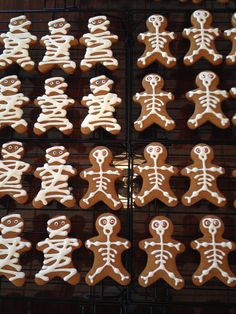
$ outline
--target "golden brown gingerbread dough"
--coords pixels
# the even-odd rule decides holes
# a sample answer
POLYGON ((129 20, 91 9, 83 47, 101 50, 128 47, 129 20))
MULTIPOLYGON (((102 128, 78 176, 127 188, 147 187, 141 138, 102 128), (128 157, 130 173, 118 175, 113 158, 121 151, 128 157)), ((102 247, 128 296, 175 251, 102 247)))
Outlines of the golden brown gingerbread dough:
POLYGON ((111 278, 121 285, 128 285, 130 281, 130 275, 127 271, 123 265, 122 261, 121 256, 123 252, 131 247, 131 245, 129 241, 117 235, 121 229, 121 225, 119 219, 115 215, 110 213, 106 213, 99 216, 96 221, 96 230, 98 231, 98 235, 86 241, 85 245, 88 249, 92 251, 94 255, 94 261, 92 267, 86 276, 85 280, 87 284, 91 286, 95 285, 102 280, 107 277, 111 278))
POLYGON ((43 285, 52 280, 53 278, 58 277, 62 279, 66 282, 72 285, 76 285, 80 280, 80 275, 77 270, 74 266, 72 260, 72 253, 76 250, 82 246, 82 242, 78 239, 74 238, 69 238, 68 235, 71 229, 71 222, 66 216, 62 215, 60 216, 56 216, 47 221, 47 229, 49 237, 42 241, 37 244, 37 250, 38 250, 44 253, 44 258, 43 265, 39 272, 35 276, 35 281, 37 285, 43 285))
POLYGON ((112 152, 108 148, 104 146, 98 146, 91 150, 89 155, 89 159, 92 165, 92 167, 86 169, 81 172, 80 175, 81 178, 88 181, 89 185, 86 193, 80 201, 80 207, 86 209, 101 201, 107 205, 110 209, 117 210, 121 208, 122 204, 117 194, 115 184, 116 180, 120 179, 124 176, 124 171, 116 168, 111 165, 113 158, 112 152))
MULTIPOLYGON (((230 93, 231 97, 236 98, 236 87, 234 87, 230 89, 230 93)), ((234 116, 232 118, 232 122, 235 126, 236 124, 236 114, 234 114, 234 116)))
POLYGON ((138 59, 137 64, 139 68, 145 68, 155 61, 159 62, 163 65, 168 68, 173 68, 176 64, 176 58, 172 56, 169 48, 170 42, 176 38, 175 32, 170 32, 166 30, 168 24, 167 20, 164 16, 155 14, 157 15, 152 15, 146 20, 146 24, 148 31, 144 33, 140 33, 138 36, 138 41, 145 44, 145 50, 142 56, 138 59))
POLYGON ((188 66, 193 64, 199 60, 200 58, 204 58, 214 65, 220 64, 223 60, 223 55, 219 54, 215 46, 215 38, 221 34, 218 28, 214 28, 211 26, 212 20, 212 16, 210 12, 206 10, 195 10, 191 16, 191 22, 193 26, 190 28, 185 28, 182 33, 183 37, 190 40, 190 47, 187 53, 184 58, 184 64, 188 66))
POLYGON ((175 128, 175 123, 173 119, 169 116, 166 110, 166 106, 168 102, 174 100, 174 95, 170 92, 166 92, 162 90, 164 83, 163 79, 161 76, 152 73, 145 76, 142 81, 142 85, 144 89, 144 91, 140 93, 136 93, 133 98, 133 101, 139 103, 142 107, 140 116, 138 118, 134 123, 134 128, 138 131, 142 131, 154 123, 160 126, 167 131, 171 130, 175 128))
POLYGON ((217 183, 217 177, 220 175, 225 173, 224 168, 221 167, 210 162, 214 159, 214 153, 211 147, 205 144, 199 144, 194 146, 191 152, 191 158, 194 163, 186 167, 181 170, 181 174, 190 178, 190 186, 188 190, 182 197, 182 203, 186 206, 190 206, 203 199, 207 200, 216 206, 223 207, 226 203, 226 199, 221 193, 218 188, 217 183))
POLYGON ((203 237, 195 240, 191 242, 191 247, 199 252, 200 256, 200 264, 197 269, 194 273, 192 277, 193 283, 198 286, 202 285, 214 277, 218 278, 221 281, 227 286, 232 287, 236 285, 236 277, 231 270, 228 263, 228 254, 236 249, 236 244, 228 240, 223 238, 222 235, 224 232, 224 224, 222 220, 218 217, 214 215, 207 215, 201 219, 200 224, 200 229, 203 235, 203 237))
POLYGON ((170 219, 164 216, 155 216, 151 221, 149 225, 149 231, 152 236, 152 238, 145 239, 139 242, 139 247, 146 252, 147 256, 147 263, 144 270, 142 272, 139 277, 139 284, 144 287, 148 287, 149 286, 158 280, 162 278, 171 286, 175 289, 179 289, 183 288, 184 284, 184 280, 180 274, 177 269, 176 262, 176 256, 185 250, 185 246, 181 243, 177 241, 172 238, 173 230, 174 229, 173 224, 170 219))
POLYGON ((165 163, 167 156, 167 151, 164 145, 158 142, 154 142, 147 145, 144 150, 144 155, 146 162, 134 168, 134 173, 141 176, 143 181, 141 189, 135 197, 135 204, 140 207, 144 206, 149 203, 154 199, 158 199, 166 205, 172 207, 176 206, 178 202, 176 197, 171 189, 169 184, 170 178, 178 173, 178 169, 175 167, 165 163))
POLYGON ((236 63, 236 14, 235 12, 232 16, 231 20, 232 24, 233 27, 230 29, 224 31, 224 37, 232 42, 232 47, 230 52, 226 57, 226 63, 230 65, 232 65, 236 63))

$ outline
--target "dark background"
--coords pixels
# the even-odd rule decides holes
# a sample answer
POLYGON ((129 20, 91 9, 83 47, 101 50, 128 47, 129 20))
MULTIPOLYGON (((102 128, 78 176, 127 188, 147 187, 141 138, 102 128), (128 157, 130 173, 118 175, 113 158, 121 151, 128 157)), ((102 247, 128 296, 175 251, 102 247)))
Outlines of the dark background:
MULTIPOLYGON (((124 201, 124 208, 116 213, 122 223, 121 235, 130 239, 134 247, 124 255, 124 263, 132 275, 132 283, 127 287, 121 287, 108 278, 92 289, 84 283, 84 278, 92 263, 92 255, 84 247, 73 254, 74 263, 82 275, 81 283, 73 287, 60 280, 54 280, 43 287, 39 287, 34 284, 34 275, 41 268, 43 256, 34 249, 24 256, 21 261, 27 278, 26 284, 22 288, 17 288, 2 277, 0 283, 0 314, 37 314, 41 313, 74 314, 124 313, 147 314, 187 313, 192 314, 218 313, 231 314, 236 313, 236 289, 226 287, 217 280, 212 280, 201 287, 195 287, 190 279, 199 262, 199 254, 190 248, 190 241, 200 236, 198 225, 201 217, 207 214, 217 214, 225 221, 225 237, 236 241, 235 216, 233 201, 235 194, 231 172, 235 166, 235 127, 231 126, 224 131, 209 124, 205 125, 194 131, 188 129, 186 122, 195 108, 185 98, 185 93, 195 88, 195 76, 202 70, 214 70, 220 77, 220 88, 228 90, 236 84, 236 66, 228 66, 224 63, 219 66, 213 66, 203 60, 190 67, 183 66, 182 59, 189 46, 188 41, 181 38, 182 28, 190 26, 190 15, 196 8, 206 8, 213 13, 213 25, 223 30, 231 28, 230 18, 236 9, 235 1, 231 0, 229 5, 220 5, 214 0, 207 0, 200 5, 193 5, 190 0, 187 4, 181 4, 178 0, 152 1, 124 0, 112 1, 91 0, 83 1, 6 1, 0 0, 0 32, 6 32, 10 18, 24 13, 32 22, 31 32, 39 38, 48 33, 47 22, 53 19, 63 17, 72 25, 70 33, 79 39, 87 30, 87 19, 92 16, 105 14, 111 22, 110 30, 119 36, 119 42, 113 46, 113 51, 119 62, 119 68, 112 73, 99 66, 86 73, 81 73, 78 67, 74 75, 68 76, 60 70, 54 70, 44 75, 35 70, 28 73, 15 66, 1 72, 0 77, 16 73, 22 82, 22 90, 32 101, 24 109, 24 117, 29 123, 29 132, 21 136, 8 129, 0 130, 0 144, 15 139, 22 141, 26 151, 24 160, 31 163, 34 168, 44 163, 44 153, 46 148, 56 144, 64 145, 70 152, 69 162, 80 171, 88 166, 88 153, 92 147, 102 144, 110 148, 115 156, 115 163, 127 170, 127 178, 117 185, 118 190, 124 201), (219 186, 229 203, 223 208, 218 208, 204 201, 188 208, 180 204, 173 208, 169 208, 156 201, 142 208, 135 208, 132 203, 132 195, 139 189, 141 181, 137 179, 132 180, 132 165, 142 161, 142 153, 145 146, 152 141, 159 141, 167 147, 169 156, 167 161, 180 169, 191 163, 190 152, 193 145, 202 142, 211 145, 215 153, 215 163, 226 168, 226 174, 219 179, 219 186), (148 236, 148 222, 158 214, 165 215, 172 219, 175 227, 174 236, 186 245, 187 250, 178 257, 178 267, 187 282, 183 290, 177 292, 161 281, 146 289, 137 285, 137 277, 145 265, 146 259, 145 254, 137 248, 138 241, 148 236), (115 81, 114 91, 124 100, 117 112, 118 120, 124 129, 116 138, 99 129, 89 136, 82 136, 79 127, 87 112, 80 104, 81 97, 89 93, 89 78, 105 73, 115 81), (59 131, 51 131, 39 138, 33 134, 32 129, 40 110, 33 105, 33 100, 44 92, 44 80, 52 76, 64 76, 69 85, 67 94, 76 100, 76 105, 69 110, 68 116, 75 126, 73 134, 64 137, 59 131), (165 90, 173 92, 177 99, 168 105, 168 111, 176 122, 176 128, 168 133, 157 126, 151 127, 143 133, 134 132, 133 121, 137 119, 140 107, 132 103, 132 95, 142 90, 141 83, 143 76, 153 72, 162 75, 165 81, 165 90), (176 32, 179 38, 171 44, 171 50, 178 59, 178 65, 170 70, 156 63, 143 70, 137 68, 136 61, 143 51, 145 46, 137 43, 136 36, 145 30, 145 19, 156 12, 165 15, 169 22, 168 29, 176 32)), ((11 212, 21 213, 25 220, 25 231, 24 236, 34 244, 47 237, 46 228, 47 219, 57 214, 65 214, 72 220, 72 229, 71 236, 80 238, 83 242, 95 234, 94 223, 98 215, 109 210, 105 205, 100 204, 88 210, 83 210, 78 207, 67 209, 58 204, 53 203, 40 210, 32 209, 31 202, 40 187, 40 181, 31 174, 25 176, 24 183, 30 195, 30 201, 25 205, 18 205, 8 197, 0 199, 1 216, 11 212)), ((188 180, 180 175, 171 180, 172 187, 179 199, 188 188, 188 180)), ((69 181, 78 202, 86 188, 86 183, 77 176, 69 181)), ((218 50, 226 57, 232 45, 221 36, 216 43, 218 50)), ((230 99, 223 103, 223 110, 228 117, 232 118, 236 107, 236 100, 230 99)), ((33 59, 37 64, 44 56, 44 49, 37 44, 29 51, 33 59)), ((81 45, 71 50, 71 57, 78 65, 84 54, 84 49, 81 45)), ((229 258, 232 269, 236 273, 236 254, 232 253, 229 258)))

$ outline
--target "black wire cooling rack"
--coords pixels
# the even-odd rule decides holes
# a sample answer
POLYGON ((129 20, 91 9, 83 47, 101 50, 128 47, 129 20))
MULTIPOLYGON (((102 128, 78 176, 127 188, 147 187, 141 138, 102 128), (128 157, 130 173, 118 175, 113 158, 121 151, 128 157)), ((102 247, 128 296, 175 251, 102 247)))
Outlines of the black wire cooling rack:
MULTIPOLYGON (((8 129, 2 130, 0 134, 0 144, 15 139, 23 142, 26 150, 24 160, 35 168, 44 163, 45 149, 56 144, 64 145, 71 154, 68 162, 80 171, 88 166, 88 153, 95 145, 105 145, 113 151, 115 164, 126 169, 126 178, 116 186, 124 204, 124 208, 116 213, 122 223, 121 235, 130 239, 134 245, 124 256, 124 262, 133 279, 129 287, 121 287, 109 278, 92 288, 85 284, 84 279, 85 275, 92 265, 92 255, 84 247, 73 254, 74 263, 82 275, 82 282, 73 287, 59 280, 54 280, 42 287, 34 285, 34 276, 42 264, 42 254, 33 249, 22 258, 23 269, 26 273, 27 281, 23 288, 16 288, 2 277, 0 281, 0 314, 26 314, 50 313, 65 314, 133 313, 149 314, 186 313, 190 314, 219 313, 236 313, 236 288, 227 288, 215 279, 201 287, 195 287, 191 281, 191 276, 198 264, 199 255, 190 248, 190 241, 200 236, 198 229, 199 220, 203 215, 211 213, 219 215, 225 222, 225 237, 236 241, 234 198, 232 171, 235 166, 235 130, 232 126, 225 130, 220 130, 210 125, 206 125, 194 131, 188 129, 186 123, 194 107, 183 97, 187 91, 195 88, 195 77, 202 69, 215 71, 220 77, 220 88, 229 90, 232 86, 236 86, 235 66, 212 66, 203 60, 190 67, 185 67, 182 62, 183 57, 188 48, 188 42, 181 38, 182 28, 190 26, 190 15, 197 8, 208 8, 213 14, 213 23, 223 31, 231 27, 230 20, 236 8, 235 0, 226 6, 213 1, 205 1, 201 5, 181 4, 177 0, 161 1, 68 1, 46 0, 22 9, 0 10, 0 32, 5 32, 10 18, 24 13, 32 22, 31 32, 39 38, 48 33, 47 22, 53 19, 63 17, 72 25, 70 33, 79 39, 87 30, 87 21, 89 17, 105 13, 111 22, 110 30, 119 36, 119 42, 113 46, 114 55, 119 61, 119 68, 112 73, 99 66, 86 73, 82 73, 78 68, 75 74, 68 76, 60 70, 54 70, 47 74, 40 74, 37 70, 27 73, 15 65, 0 73, 1 77, 17 73, 22 83, 23 92, 32 100, 24 109, 24 117, 29 123, 29 132, 21 136, 8 129), (142 208, 135 208, 132 201, 134 193, 140 188, 140 180, 136 178, 132 179, 132 167, 142 161, 143 148, 151 141, 159 141, 166 146, 169 154, 168 161, 180 169, 191 163, 190 152, 193 145, 203 142, 212 146, 215 153, 215 163, 226 168, 226 174, 219 179, 219 187, 228 199, 228 204, 223 208, 217 208, 204 201, 189 208, 180 204, 171 209, 156 201, 142 208), (137 284, 137 278, 145 264, 146 258, 144 253, 138 249, 138 241, 148 236, 148 222, 157 214, 165 215, 172 219, 175 227, 174 237, 186 244, 187 250, 178 257, 178 267, 187 282, 183 290, 177 292, 161 281, 148 288, 144 289, 137 284), (123 101, 116 114, 123 129, 119 135, 114 137, 100 129, 89 136, 83 136, 79 129, 81 122, 88 111, 80 105, 81 97, 89 93, 89 78, 104 74, 115 80, 114 90, 123 101), (135 132, 132 126, 139 113, 139 107, 132 102, 132 96, 137 92, 142 90, 141 82, 146 73, 159 73, 165 79, 165 89, 174 93, 177 99, 168 106, 168 110, 176 122, 176 128, 168 133, 155 125, 142 133, 135 132), (68 115, 74 126, 74 132, 69 136, 64 136, 58 131, 51 131, 40 137, 33 135, 32 128, 40 111, 33 104, 33 100, 44 92, 44 80, 52 76, 64 76, 68 84, 67 94, 76 100, 76 105, 68 110, 68 115), (169 29, 177 32, 178 38, 171 46, 173 53, 178 59, 178 65, 170 70, 156 63, 143 70, 137 68, 136 61, 145 47, 137 42, 136 37, 139 33, 145 31, 145 19, 153 13, 161 13, 169 19, 169 29)), ((24 184, 30 195, 30 202, 25 205, 18 205, 7 197, 0 200, 1 217, 11 211, 21 213, 25 220, 25 237, 32 242, 34 249, 36 243, 46 237, 46 220, 56 214, 66 214, 72 221, 71 236, 80 238, 83 242, 95 234, 94 224, 98 215, 109 210, 105 205, 99 204, 85 211, 77 206, 69 210, 58 204, 53 203, 40 210, 33 209, 30 203, 39 189, 40 182, 30 174, 25 176, 24 184)), ((187 189, 188 181, 180 175, 172 179, 171 184, 179 199, 187 189)), ((69 181, 78 202, 86 188, 86 183, 77 176, 69 181)), ((217 41, 217 49, 225 56, 230 50, 230 43, 221 36, 217 41)), ((37 44, 30 51, 33 60, 37 63, 43 58, 44 49, 37 44)), ((227 116, 232 117, 236 107, 236 100, 230 99, 222 105, 227 116)), ((78 65, 84 54, 84 47, 79 46, 71 50, 71 57, 78 65)), ((236 272, 236 253, 231 253, 230 260, 231 268, 236 272)))

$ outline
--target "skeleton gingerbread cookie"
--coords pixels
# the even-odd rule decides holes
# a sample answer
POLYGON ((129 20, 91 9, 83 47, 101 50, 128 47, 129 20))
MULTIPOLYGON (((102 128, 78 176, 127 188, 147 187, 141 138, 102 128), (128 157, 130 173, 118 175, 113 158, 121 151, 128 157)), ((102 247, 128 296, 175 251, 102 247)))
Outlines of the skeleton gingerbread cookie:
POLYGON ((98 146, 91 150, 89 155, 89 159, 92 165, 90 168, 86 169, 79 174, 81 178, 88 181, 89 185, 86 193, 80 201, 80 207, 86 209, 101 201, 105 203, 110 209, 117 210, 121 208, 122 204, 117 194, 115 186, 115 181, 123 177, 124 173, 123 170, 118 169, 110 165, 112 162, 113 156, 111 151, 106 147, 102 146, 98 146))
POLYGON ((139 247, 146 252, 147 256, 147 263, 145 268, 139 277, 139 284, 144 287, 148 287, 149 286, 158 280, 162 278, 170 285, 175 289, 179 289, 183 288, 184 284, 184 280, 177 270, 176 261, 176 255, 179 254, 185 250, 185 246, 181 243, 177 241, 172 238, 173 230, 173 225, 171 221, 167 217, 161 216, 157 216, 152 219, 149 225, 149 230, 153 238, 146 239, 139 242, 139 247))
POLYGON ((110 213, 106 213, 99 216, 96 221, 96 230, 98 231, 98 235, 90 239, 85 242, 85 246, 93 252, 94 256, 94 260, 93 265, 91 269, 86 276, 85 280, 87 284, 91 286, 95 285, 106 277, 110 277, 117 282, 122 285, 128 285, 130 281, 130 275, 127 271, 123 265, 122 261, 121 256, 124 250, 129 249, 131 245, 129 241, 123 238, 117 236, 121 228, 120 220, 114 215, 110 213))
POLYGON ((102 15, 103 16, 96 16, 89 19, 88 24, 88 28, 90 32, 85 34, 81 37, 79 41, 82 45, 86 46, 86 51, 83 59, 80 64, 80 69, 85 72, 89 70, 97 64, 101 64, 105 67, 110 70, 115 70, 118 66, 118 61, 113 57, 113 53, 111 49, 112 44, 118 42, 118 36, 111 33, 108 29, 110 22, 107 17, 102 15))
POLYGON ((8 195, 14 199, 17 203, 22 204, 26 203, 28 199, 27 192, 23 189, 22 184, 22 178, 25 173, 30 171, 30 165, 20 160, 24 154, 24 148, 21 142, 13 141, 12 142, 8 142, 2 145, 1 153, 2 157, 0 161, 0 198, 8 195))
POLYGON ((146 48, 142 56, 138 59, 137 64, 139 68, 145 68, 155 61, 159 62, 163 65, 168 68, 174 67, 176 64, 176 58, 172 56, 169 48, 170 42, 176 38, 175 32, 166 31, 167 24, 167 20, 164 16, 160 15, 152 15, 146 20, 146 24, 148 31, 144 33, 140 33, 138 36, 138 41, 145 44, 146 48))
POLYGON ((55 200, 60 203, 67 207, 73 207, 76 202, 71 192, 71 189, 68 185, 68 179, 73 176, 78 172, 70 165, 66 165, 67 157, 68 159, 69 154, 66 149, 62 146, 54 146, 47 149, 46 152, 46 163, 41 167, 37 168, 33 175, 37 178, 40 178, 42 181, 41 185, 41 189, 38 193, 34 199, 32 204, 36 208, 40 208, 55 200))
POLYGON ((168 131, 174 129, 175 125, 174 121, 168 114, 166 110, 166 106, 169 101, 174 100, 174 95, 170 92, 166 92, 162 90, 164 83, 162 77, 156 74, 148 74, 143 78, 142 83, 144 91, 140 93, 136 93, 134 97, 133 96, 133 101, 138 103, 141 105, 142 109, 141 113, 138 119, 134 123, 134 128, 138 131, 142 131, 154 123, 160 126, 164 129, 168 131))
POLYGON ((195 240, 191 242, 191 247, 199 252, 200 256, 200 264, 195 272, 192 277, 192 280, 195 285, 200 286, 202 285, 214 277, 218 278, 221 281, 227 286, 232 287, 236 285, 236 277, 231 270, 228 263, 228 254, 236 249, 236 244, 222 237, 224 230, 224 224, 222 220, 218 217, 213 215, 209 215, 202 218, 200 222, 200 229, 203 235, 203 237, 195 240))
POLYGON ((45 93, 43 96, 39 96, 34 102, 35 105, 39 106, 42 110, 35 124, 33 129, 35 134, 40 135, 46 132, 52 128, 56 128, 64 134, 67 135, 71 134, 73 130, 73 126, 66 116, 67 114, 67 109, 75 103, 74 99, 70 98, 64 93, 68 85, 65 83, 65 79, 61 77, 53 77, 45 81, 45 93))
POLYGON ((77 270, 74 266, 72 260, 72 253, 76 250, 82 246, 82 242, 78 239, 74 238, 69 238, 68 234, 71 228, 71 223, 69 219, 65 216, 56 216, 47 221, 47 230, 50 236, 37 244, 37 250, 43 252, 44 256, 44 260, 43 265, 41 269, 35 276, 35 281, 37 285, 43 285, 53 279, 53 278, 58 277, 62 279, 66 282, 72 285, 76 285, 80 280, 80 275, 77 270))
MULTIPOLYGON (((234 88, 231 88, 230 93, 231 97, 236 98, 236 87, 232 87, 234 88)), ((236 114, 234 114, 234 116, 232 118, 232 122, 236 127, 236 114)))
POLYGON ((22 267, 19 263, 20 255, 25 252, 29 251, 31 247, 31 243, 21 237, 20 235, 22 232, 24 227, 24 223, 21 215, 17 214, 10 214, 1 218, 0 227, 0 275, 5 277, 12 283, 16 286, 22 286, 25 282, 25 274, 26 273, 22 272, 22 267))
POLYGON ((134 173, 141 176, 143 180, 142 188, 136 196, 134 201, 136 205, 142 207, 149 203, 154 199, 158 199, 168 206, 173 207, 177 205, 178 201, 176 197, 170 187, 169 182, 170 178, 178 173, 178 169, 175 167, 165 163, 167 156, 167 150, 162 144, 157 142, 154 142, 147 145, 144 150, 144 155, 146 162, 134 168, 134 173))
POLYGON ((190 28, 185 28, 182 33, 183 37, 190 40, 190 46, 189 50, 185 56, 183 61, 185 65, 189 66, 193 64, 201 58, 204 58, 214 65, 217 65, 223 62, 223 57, 216 49, 214 41, 216 37, 220 35, 219 29, 211 27, 212 17, 211 13, 205 10, 195 10, 191 16, 191 22, 193 26, 190 28))
POLYGON ((70 47, 77 46, 78 42, 73 35, 67 35, 68 31, 70 28, 70 24, 63 18, 59 18, 48 23, 50 34, 42 37, 40 41, 41 45, 46 47, 46 52, 43 60, 39 63, 38 67, 39 71, 43 73, 47 72, 53 68, 58 67, 62 69, 65 73, 71 74, 75 72, 76 66, 75 62, 70 59, 70 55, 69 51, 70 47))
POLYGON ((226 57, 226 63, 230 65, 232 65, 236 63, 236 13, 234 13, 231 20, 233 28, 224 31, 224 37, 232 42, 232 48, 230 52, 226 57))
POLYGON ((217 183, 217 177, 225 172, 223 168, 210 162, 214 159, 214 152, 211 147, 205 144, 198 144, 192 149, 191 154, 191 159, 193 160, 193 164, 182 169, 181 172, 182 175, 189 177, 190 181, 190 186, 188 190, 182 197, 182 203, 186 206, 190 206, 203 199, 207 200, 213 204, 220 207, 224 206, 226 203, 226 199, 221 193, 218 188, 217 183))
POLYGON ((22 93, 18 93, 21 87, 21 83, 16 75, 12 75, 2 78, 0 81, 0 129, 10 126, 14 130, 19 133, 23 133, 27 131, 28 124, 23 118, 22 120, 23 110, 20 108, 30 101, 28 97, 25 97, 22 93))
POLYGON ((81 104, 89 109, 88 114, 82 122, 81 127, 81 132, 84 134, 89 134, 98 128, 101 127, 110 133, 114 135, 118 134, 121 130, 121 126, 118 124, 117 120, 113 115, 116 106, 120 105, 121 99, 114 93, 110 92, 112 88, 114 81, 103 75, 102 75, 97 77, 90 79, 90 88, 92 92, 88 96, 84 96, 82 99, 81 104))
POLYGON ((228 98, 228 94, 226 90, 217 89, 219 82, 219 78, 214 72, 210 71, 203 71, 197 75, 196 81, 197 89, 190 91, 186 94, 186 98, 191 101, 195 103, 195 109, 193 115, 189 119, 187 124, 190 129, 195 129, 207 122, 210 122, 217 127, 223 129, 229 127, 231 121, 223 114, 221 106, 221 102, 228 98))
POLYGON ((26 71, 31 71, 34 67, 34 63, 31 59, 29 55, 29 48, 36 43, 37 37, 33 35, 28 31, 31 23, 24 15, 20 15, 22 16, 15 17, 10 20, 9 29, 8 33, 2 33, 0 36, 0 42, 4 44, 4 49, 0 57, 0 70, 3 70, 10 66, 11 64, 16 63, 26 71))

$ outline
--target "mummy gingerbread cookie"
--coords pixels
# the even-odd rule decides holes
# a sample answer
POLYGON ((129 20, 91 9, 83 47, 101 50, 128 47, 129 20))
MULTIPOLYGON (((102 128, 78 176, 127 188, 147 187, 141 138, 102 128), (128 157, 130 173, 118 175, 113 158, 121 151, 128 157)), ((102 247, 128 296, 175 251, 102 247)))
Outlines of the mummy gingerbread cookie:
POLYGON ((86 47, 86 52, 80 64, 80 69, 83 71, 88 71, 97 64, 101 64, 105 67, 110 70, 115 70, 118 66, 118 61, 113 57, 113 53, 111 49, 112 44, 118 42, 118 36, 111 33, 108 29, 110 22, 106 16, 96 16, 89 19, 88 24, 88 28, 90 32, 85 34, 80 38, 79 42, 86 47))
POLYGON ((175 206, 179 202, 170 187, 169 182, 171 177, 177 174, 178 170, 177 168, 165 163, 167 156, 167 152, 165 147, 161 143, 155 142, 149 144, 145 147, 144 154, 146 161, 145 163, 135 167, 133 172, 141 176, 143 180, 142 188, 135 198, 135 204, 140 207, 144 206, 149 203, 154 199, 158 199, 166 205, 171 207, 175 206))
POLYGON ((224 31, 224 37, 232 42, 232 48, 230 52, 226 57, 226 63, 230 65, 232 65, 236 63, 236 13, 234 13, 231 20, 233 28, 229 29, 224 31))
POLYGON ((22 286, 25 282, 25 273, 21 271, 22 267, 19 263, 20 255, 25 252, 29 251, 31 247, 31 243, 22 238, 20 235, 22 232, 24 227, 24 223, 21 215, 17 214, 10 214, 1 218, 0 229, 1 234, 0 237, 0 275, 5 277, 12 283, 16 286, 22 286))
POLYGON ((22 178, 25 173, 30 171, 30 165, 20 160, 24 154, 24 148, 21 142, 14 141, 3 144, 1 150, 2 158, 0 161, 0 198, 6 195, 8 195, 21 205, 27 202, 28 198, 27 192, 23 189, 22 184, 22 178))
POLYGON ((40 135, 46 132, 52 128, 56 128, 63 133, 67 135, 71 134, 73 130, 73 126, 71 122, 67 119, 67 109, 76 102, 64 93, 68 85, 62 77, 53 77, 45 81, 45 93, 43 96, 39 96, 34 102, 35 105, 39 106, 42 110, 35 124, 33 129, 35 134, 40 135))
POLYGON ((34 67, 34 63, 29 55, 29 48, 36 43, 37 37, 33 35, 28 31, 30 27, 31 23, 24 15, 20 15, 22 16, 15 17, 10 20, 9 29, 8 33, 2 33, 0 36, 0 42, 4 44, 4 48, 3 52, 0 56, 0 70, 3 70, 10 66, 11 64, 16 63, 26 71, 31 71, 34 67))
POLYGON ((30 101, 28 97, 25 97, 22 93, 18 93, 21 87, 21 83, 16 75, 12 75, 2 78, 0 81, 0 129, 10 126, 14 130, 19 133, 23 133, 27 131, 28 124, 23 118, 22 120, 23 110, 20 108, 30 101))
POLYGON ((35 281, 37 285, 43 285, 52 280, 53 278, 58 277, 62 279, 66 282, 72 285, 76 285, 80 280, 80 276, 78 272, 74 266, 72 260, 72 253, 76 250, 81 247, 82 243, 79 239, 73 238, 69 238, 68 234, 71 228, 71 223, 69 219, 65 216, 56 216, 47 221, 47 229, 49 237, 42 241, 37 244, 37 250, 43 252, 44 256, 44 260, 43 265, 41 269, 35 276, 35 281))
POLYGON ((190 40, 190 47, 187 53, 184 58, 184 64, 188 66, 193 64, 201 58, 204 58, 214 65, 217 65, 221 63, 223 59, 223 57, 216 49, 214 41, 216 37, 220 35, 219 29, 211 27, 212 17, 211 13, 205 10, 195 10, 191 16, 191 22, 193 26, 190 28, 185 28, 182 33, 183 37, 190 40))
POLYGON ((140 33, 138 36, 138 41, 145 44, 146 48, 142 56, 138 59, 137 64, 139 68, 145 68, 155 61, 159 62, 163 65, 168 68, 175 66, 176 62, 176 58, 172 56, 169 48, 170 42, 176 38, 175 32, 166 31, 167 24, 167 20, 164 16, 160 15, 152 15, 146 20, 146 24, 148 31, 144 33, 140 33))
POLYGON ((142 83, 144 91, 140 93, 136 93, 133 100, 141 105, 142 109, 141 113, 138 119, 134 122, 134 126, 137 131, 142 131, 154 123, 160 126, 164 129, 168 131, 174 129, 175 125, 174 121, 168 114, 166 110, 166 106, 169 101, 174 100, 174 97, 172 93, 163 91, 164 82, 161 76, 154 74, 148 74, 143 78, 142 83))
POLYGON ((221 102, 228 98, 228 94, 226 90, 216 89, 219 83, 219 79, 217 75, 213 72, 209 71, 203 71, 197 75, 196 81, 197 89, 190 91, 186 94, 187 99, 194 102, 195 108, 193 115, 189 118, 188 123, 188 127, 191 129, 195 129, 207 122, 211 122, 213 124, 217 127, 222 129, 227 128, 230 124, 230 120, 223 114, 221 106, 221 102))
POLYGON ((122 204, 117 194, 115 186, 115 181, 123 177, 124 174, 122 170, 116 168, 111 166, 112 160, 113 158, 112 153, 107 147, 101 146, 93 148, 89 155, 89 159, 92 165, 93 166, 85 170, 80 173, 80 177, 88 181, 89 185, 86 193, 80 201, 80 207, 85 209, 91 207, 95 204, 101 201, 105 203, 110 209, 117 210, 121 208, 122 204))
MULTIPOLYGON (((232 88, 231 87, 230 93, 231 97, 236 98, 236 87, 232 88)), ((232 118, 232 122, 235 126, 236 124, 236 114, 234 114, 234 116, 232 118)))
POLYGON ((158 280, 162 278, 171 286, 176 289, 181 289, 184 285, 184 281, 182 277, 179 273, 177 269, 176 262, 176 255, 179 254, 185 250, 185 246, 181 243, 175 240, 171 237, 173 232, 173 225, 171 221, 167 217, 161 216, 157 216, 152 219, 149 225, 149 230, 153 238, 146 239, 139 242, 139 247, 146 252, 147 256, 147 263, 145 268, 139 277, 139 284, 144 287, 148 287, 149 286, 158 280))
POLYGON ((90 80, 90 88, 93 93, 82 98, 81 104, 89 109, 88 114, 82 122, 81 127, 81 132, 84 134, 89 134, 98 128, 101 127, 110 133, 115 135, 121 132, 121 127, 118 123, 116 118, 113 115, 116 106, 120 105, 121 99, 114 93, 110 92, 112 88, 114 81, 105 76, 101 75, 90 80))
POLYGON ((198 144, 192 149, 191 154, 191 159, 193 160, 193 164, 182 169, 181 172, 182 175, 189 177, 190 181, 190 186, 188 191, 183 195, 182 199, 182 203, 186 206, 190 206, 203 199, 207 200, 213 204, 220 207, 224 206, 226 204, 226 200, 219 190, 217 184, 217 177, 225 172, 223 168, 210 162, 214 159, 214 152, 211 147, 205 144, 198 144))
POLYGON ((228 254, 236 249, 236 244, 222 237, 224 230, 224 225, 222 220, 218 217, 213 215, 209 215, 202 218, 200 222, 200 229, 204 237, 198 239, 191 242, 191 247, 199 252, 200 256, 200 264, 195 272, 192 277, 193 283, 198 286, 202 285, 211 279, 215 277, 222 281, 226 286, 232 287, 236 285, 236 277, 231 270, 228 263, 228 254))
POLYGON ((71 192, 71 189, 68 185, 68 179, 73 176, 78 172, 70 165, 66 165, 67 157, 68 159, 69 154, 66 149, 62 146, 54 146, 46 150, 46 163, 41 167, 37 168, 33 175, 37 178, 42 179, 41 188, 37 195, 34 199, 32 204, 36 208, 40 208, 47 205, 49 203, 54 200, 62 204, 67 207, 73 207, 76 201, 71 192))
POLYGON ((70 28, 70 24, 63 18, 59 18, 48 23, 50 34, 42 37, 40 41, 41 45, 46 47, 46 51, 45 55, 42 60, 39 64, 38 68, 40 72, 44 73, 50 70, 55 67, 59 67, 68 74, 72 74, 75 70, 76 66, 75 62, 70 59, 70 54, 69 49, 72 47, 77 45, 78 43, 77 39, 71 35, 67 35, 68 31, 70 28))
POLYGON ((107 277, 111 278, 117 282, 122 285, 128 285, 130 281, 130 274, 127 272, 122 263, 121 256, 124 251, 130 248, 130 242, 123 238, 117 236, 121 228, 120 222, 118 218, 114 215, 110 213, 99 215, 96 221, 96 228, 98 232, 98 235, 86 241, 85 246, 93 252, 94 256, 94 260, 93 265, 91 269, 86 276, 86 283, 91 286, 95 285, 102 280, 107 277))

